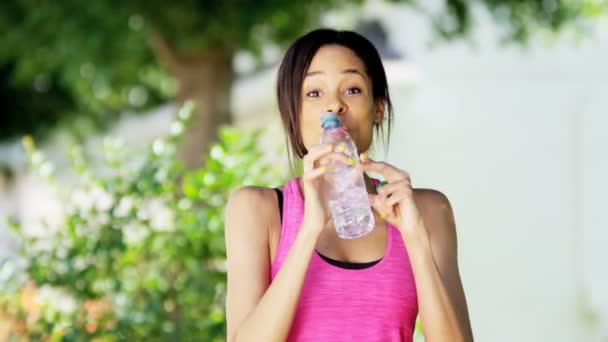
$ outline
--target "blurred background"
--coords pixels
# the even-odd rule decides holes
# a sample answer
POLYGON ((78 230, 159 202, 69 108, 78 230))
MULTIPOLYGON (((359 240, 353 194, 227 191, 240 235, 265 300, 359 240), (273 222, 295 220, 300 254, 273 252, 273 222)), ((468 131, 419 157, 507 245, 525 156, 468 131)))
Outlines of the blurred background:
POLYGON ((608 188, 608 95, 608 0, 353 1, 142 1, 40 2, 4 0, 0 6, 0 341, 116 341, 120 340, 225 341, 223 209, 230 191, 246 184, 278 186, 293 176, 286 158, 287 147, 275 103, 275 78, 279 61, 290 42, 308 30, 322 26, 360 31, 377 46, 384 60, 396 116, 388 151, 377 143, 372 154, 410 172, 415 186, 439 189, 450 198, 455 211, 459 244, 459 262, 476 341, 608 341, 608 217, 603 206, 608 188))

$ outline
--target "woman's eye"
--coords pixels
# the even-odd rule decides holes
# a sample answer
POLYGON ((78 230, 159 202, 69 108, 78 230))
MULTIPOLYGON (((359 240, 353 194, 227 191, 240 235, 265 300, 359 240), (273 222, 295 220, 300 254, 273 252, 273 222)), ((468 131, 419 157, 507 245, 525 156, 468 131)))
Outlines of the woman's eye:
POLYGON ((320 92, 316 90, 312 91, 311 91, 306 94, 309 97, 318 97, 320 96, 320 92))
POLYGON ((346 91, 346 93, 350 95, 353 94, 357 94, 361 92, 361 90, 359 88, 355 87, 351 88, 348 88, 346 91))

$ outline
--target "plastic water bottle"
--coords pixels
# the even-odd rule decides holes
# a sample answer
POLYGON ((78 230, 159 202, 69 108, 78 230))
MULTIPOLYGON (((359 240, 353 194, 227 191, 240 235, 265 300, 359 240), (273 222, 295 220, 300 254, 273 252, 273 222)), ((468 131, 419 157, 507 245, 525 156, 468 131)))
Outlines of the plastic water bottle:
MULTIPOLYGON (((373 230, 375 222, 371 209, 364 179, 363 172, 359 170, 353 165, 347 165, 343 163, 332 161, 329 166, 324 176, 326 184, 324 195, 329 207, 338 236, 344 239, 352 239, 364 236, 373 230)), ((321 124, 322 129, 321 144, 331 144, 335 146, 344 145, 344 153, 350 156, 355 162, 359 162, 359 157, 356 145, 352 139, 346 127, 342 125, 335 113, 322 113, 321 124)))

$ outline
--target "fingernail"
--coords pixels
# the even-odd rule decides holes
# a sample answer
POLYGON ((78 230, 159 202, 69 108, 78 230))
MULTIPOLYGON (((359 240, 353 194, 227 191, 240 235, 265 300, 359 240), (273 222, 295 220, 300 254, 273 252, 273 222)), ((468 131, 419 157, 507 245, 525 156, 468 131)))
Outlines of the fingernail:
POLYGON ((385 213, 381 213, 380 216, 381 219, 383 219, 387 216, 386 215, 385 213))
POLYGON ((351 165, 353 165, 355 162, 353 158, 349 158, 348 160, 348 164, 351 165))
POLYGON ((342 144, 338 145, 339 152, 340 151, 342 152, 345 151, 345 146, 342 144))

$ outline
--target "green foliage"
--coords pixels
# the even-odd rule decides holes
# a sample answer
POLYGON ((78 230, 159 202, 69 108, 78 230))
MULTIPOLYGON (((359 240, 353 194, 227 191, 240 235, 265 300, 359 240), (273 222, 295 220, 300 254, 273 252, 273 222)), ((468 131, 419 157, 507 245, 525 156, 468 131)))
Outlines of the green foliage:
POLYGON ((99 1, 84 3, 63 0, 46 2, 8 0, 0 2, 0 66, 0 109, 4 114, 0 123, 4 129, 0 133, 0 140, 23 134, 35 134, 35 138, 44 137, 47 131, 61 123, 76 124, 75 133, 105 127, 124 111, 140 111, 158 104, 174 96, 176 91, 174 76, 159 66, 165 62, 153 51, 151 42, 157 37, 162 37, 168 42, 173 53, 183 59, 207 51, 222 52, 229 57, 242 48, 257 53, 263 42, 286 43, 315 23, 322 9, 350 3, 344 0, 295 2, 291 1, 234 2, 216 1, 99 1), (11 97, 12 92, 19 94, 17 98, 11 97))
MULTIPOLYGON (((328 10, 363 4, 364 0, 318 0, 300 1, 268 0, 262 1, 182 0, 176 1, 142 0, 78 2, 63 0, 41 2, 29 0, 5 0, 0 2, 0 84, 1 140, 27 133, 38 138, 60 123, 77 124, 77 133, 105 126, 125 111, 141 111, 173 97, 176 90, 175 77, 160 67, 160 57, 154 53, 150 43, 159 35, 165 39, 178 57, 195 57, 206 51, 222 52, 226 56, 231 56, 238 50, 248 50, 257 55, 264 43, 286 44, 306 30, 316 26, 321 15, 328 10)), ((451 40, 468 34, 474 25, 473 8, 478 4, 488 9, 496 20, 507 27, 505 40, 524 42, 540 28, 558 31, 570 24, 584 28, 585 19, 597 17, 607 10, 608 0, 596 0, 485 0, 477 2, 447 0, 438 10, 428 11, 423 0, 391 0, 413 7, 429 20, 441 37, 451 40)))
POLYGON ((146 43, 147 34, 143 29, 142 18, 126 9, 122 2, 110 1, 98 1, 88 4, 67 1, 53 2, 19 1, 3 1, 0 5, 0 29, 3 33, 0 39, 0 69, 4 70, 0 77, 1 109, 3 113, 1 139, 27 133, 42 138, 49 129, 63 123, 75 123, 76 133, 86 127, 99 128, 104 127, 124 111, 136 111, 148 108, 164 101, 173 94, 170 78, 160 70, 146 43), (10 93, 17 93, 17 97, 11 97, 10 93))
POLYGON ((170 2, 156 0, 152 1, 131 1, 134 11, 141 14, 154 31, 160 33, 175 45, 178 51, 187 54, 211 49, 236 51, 242 49, 256 52, 265 42, 274 42, 280 45, 289 43, 304 31, 317 23, 321 13, 330 9, 338 8, 348 5, 360 5, 364 1, 330 0, 289 1, 282 0, 246 1, 199 1, 187 0, 170 2))
POLYGON ((96 340, 101 341, 125 340, 130 341, 223 341, 225 334, 224 300, 226 276, 224 266, 223 213, 228 194, 238 187, 248 184, 277 185, 282 181, 281 174, 263 161, 261 152, 257 147, 259 131, 247 133, 228 127, 221 129, 220 142, 212 146, 203 168, 185 173, 175 157, 176 145, 192 111, 192 106, 181 109, 168 137, 154 141, 145 151, 131 151, 118 139, 108 139, 103 143, 104 156, 94 169, 77 146, 71 150, 72 169, 78 177, 78 182, 69 188, 54 180, 52 166, 34 146, 30 138, 24 141, 32 166, 56 188, 62 204, 60 219, 44 223, 44 228, 35 234, 18 224, 12 224, 21 247, 19 256, 0 262, 0 319, 8 317, 12 327, 12 334, 24 336, 34 340, 45 339, 68 341, 96 340))
MULTIPOLYGON (((604 0, 531 0, 526 1, 516 0, 483 0, 484 4, 498 23, 507 27, 506 34, 502 39, 506 41, 526 42, 532 37, 533 33, 541 31, 559 32, 566 28, 572 28, 583 34, 588 33, 589 21, 606 14, 608 7, 608 1, 604 0)), ((461 16, 466 16, 465 2, 461 0, 451 0, 453 11, 461 16)))

